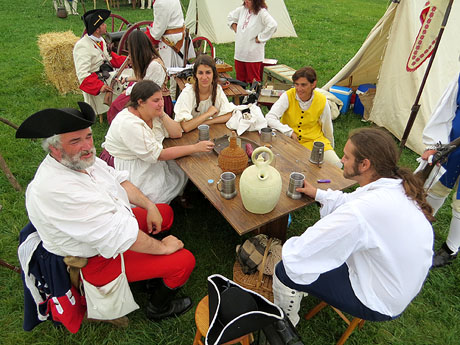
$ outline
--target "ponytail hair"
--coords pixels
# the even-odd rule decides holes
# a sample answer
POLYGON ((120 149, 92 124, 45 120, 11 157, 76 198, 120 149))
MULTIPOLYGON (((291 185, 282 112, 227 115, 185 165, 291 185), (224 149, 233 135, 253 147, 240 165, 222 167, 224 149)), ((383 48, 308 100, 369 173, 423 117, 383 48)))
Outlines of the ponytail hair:
POLYGON ((350 132, 349 139, 355 148, 353 154, 357 163, 361 162, 365 159, 368 159, 378 178, 397 178, 401 179, 405 193, 409 198, 415 201, 425 216, 430 222, 434 221, 433 210, 426 200, 426 193, 423 187, 422 181, 415 176, 412 171, 406 168, 398 167, 397 163, 399 158, 397 147, 393 139, 388 133, 381 129, 371 128, 362 128, 350 132))

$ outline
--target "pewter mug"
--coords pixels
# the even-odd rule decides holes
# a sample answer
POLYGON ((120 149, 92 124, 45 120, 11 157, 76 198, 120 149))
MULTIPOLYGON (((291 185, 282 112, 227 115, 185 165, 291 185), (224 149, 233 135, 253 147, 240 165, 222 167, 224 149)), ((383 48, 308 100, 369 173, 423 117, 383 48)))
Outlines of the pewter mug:
POLYGON ((323 163, 324 159, 324 148, 325 146, 323 142, 315 141, 313 144, 313 146, 310 158, 309 160, 313 163, 318 165, 323 163))
POLYGON ((293 172, 290 174, 290 178, 287 192, 287 196, 293 199, 299 199, 303 196, 302 195, 301 193, 296 191, 296 188, 303 187, 304 183, 305 176, 302 174, 298 172, 293 172))
POLYGON ((203 141, 211 139, 210 138, 209 129, 209 125, 204 124, 197 126, 199 133, 199 141, 203 141))
POLYGON ((216 185, 218 190, 220 191, 222 197, 226 199, 231 199, 236 196, 237 192, 236 190, 235 183, 236 175, 232 172, 223 172, 220 176, 220 178, 216 185))
POLYGON ((271 143, 273 134, 272 135, 273 131, 271 128, 266 127, 261 129, 261 142, 267 143, 271 143))

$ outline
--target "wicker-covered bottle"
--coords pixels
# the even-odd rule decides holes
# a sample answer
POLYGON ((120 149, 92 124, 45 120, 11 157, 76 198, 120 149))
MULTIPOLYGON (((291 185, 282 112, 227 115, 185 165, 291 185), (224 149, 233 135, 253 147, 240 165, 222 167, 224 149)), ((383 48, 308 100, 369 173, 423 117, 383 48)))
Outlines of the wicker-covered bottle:
POLYGON ((237 145, 236 139, 236 133, 232 131, 232 135, 230 138, 230 142, 229 146, 221 151, 218 157, 218 164, 222 171, 229 171, 238 174, 242 172, 248 165, 248 157, 246 153, 242 148, 237 145))

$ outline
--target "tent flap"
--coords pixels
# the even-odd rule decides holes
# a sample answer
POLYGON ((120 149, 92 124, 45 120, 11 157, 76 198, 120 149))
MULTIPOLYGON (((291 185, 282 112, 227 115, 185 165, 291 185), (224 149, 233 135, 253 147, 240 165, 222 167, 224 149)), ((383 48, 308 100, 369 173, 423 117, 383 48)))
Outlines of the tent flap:
MULTIPOLYGON (((386 12, 372 30, 357 53, 323 88, 327 90, 334 84, 356 87, 365 83, 372 83, 377 85, 373 108, 370 114, 369 120, 387 129, 399 139, 401 139, 429 61, 413 72, 406 72, 406 63, 415 39, 420 29, 420 15, 426 0, 402 0, 398 3, 391 3, 386 12), (350 76, 352 81, 350 86, 350 76)), ((444 90, 448 84, 460 71, 460 42, 458 38, 460 17, 460 1, 454 4, 420 101, 421 106, 407 142, 407 146, 419 154, 425 149, 422 140, 422 132, 444 90)))

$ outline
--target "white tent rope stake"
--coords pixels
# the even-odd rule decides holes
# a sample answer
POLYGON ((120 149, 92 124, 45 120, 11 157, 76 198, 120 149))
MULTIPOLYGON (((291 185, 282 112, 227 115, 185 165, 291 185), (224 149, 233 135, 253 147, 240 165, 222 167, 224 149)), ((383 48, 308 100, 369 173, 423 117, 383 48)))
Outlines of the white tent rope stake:
MULTIPOLYGON (((198 36, 203 36, 207 38, 213 43, 221 43, 234 42, 235 38, 235 34, 227 25, 227 16, 229 12, 242 5, 242 0, 190 0, 188 8, 186 13, 185 24, 187 28, 198 36)), ((277 22, 278 26, 277 30, 273 37, 297 37, 296 33, 291 21, 290 17, 283 0, 265 0, 270 14, 277 22)))
MULTIPOLYGON (((424 63, 421 67, 411 73, 406 71, 407 60, 421 26, 420 14, 427 0, 402 0, 398 3, 392 2, 386 12, 370 32, 368 36, 356 54, 322 89, 328 90, 333 85, 349 86, 355 89, 362 84, 377 84, 373 106, 370 110, 369 120, 382 127, 387 128, 396 138, 401 139, 409 117, 413 103, 428 65, 424 63)), ((420 109, 406 142, 407 147, 420 154, 424 151, 425 146, 422 141, 422 132, 443 92, 447 86, 460 71, 460 42, 458 38, 460 18, 460 1, 454 1, 451 10, 448 24, 445 29, 423 93, 420 99, 420 109)))

